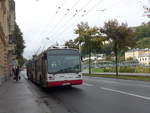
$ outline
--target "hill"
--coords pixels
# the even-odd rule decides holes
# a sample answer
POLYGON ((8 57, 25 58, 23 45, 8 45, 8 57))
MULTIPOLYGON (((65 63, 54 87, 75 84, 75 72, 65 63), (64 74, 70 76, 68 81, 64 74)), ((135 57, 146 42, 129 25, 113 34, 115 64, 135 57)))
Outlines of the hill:
POLYGON ((146 48, 150 48, 150 22, 146 23, 144 23, 140 26, 133 28, 135 32, 135 39, 137 43, 137 44, 136 48, 140 48, 141 49, 146 48))

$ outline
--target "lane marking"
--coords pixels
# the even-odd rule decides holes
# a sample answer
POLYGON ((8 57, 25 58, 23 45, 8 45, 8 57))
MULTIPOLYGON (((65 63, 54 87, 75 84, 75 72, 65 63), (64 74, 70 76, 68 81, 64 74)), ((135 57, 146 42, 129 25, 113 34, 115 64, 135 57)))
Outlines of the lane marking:
POLYGON ((95 86, 93 84, 83 83, 83 85, 88 86, 95 86))
POLYGON ((116 92, 122 94, 128 95, 140 98, 147 100, 150 100, 150 97, 143 96, 139 95, 126 92, 118 90, 110 89, 111 88, 100 87, 101 89, 109 91, 116 92))

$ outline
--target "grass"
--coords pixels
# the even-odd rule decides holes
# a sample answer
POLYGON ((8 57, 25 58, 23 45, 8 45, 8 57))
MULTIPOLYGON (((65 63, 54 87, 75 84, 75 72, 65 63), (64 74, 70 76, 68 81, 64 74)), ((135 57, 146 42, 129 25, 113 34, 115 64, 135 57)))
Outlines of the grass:
POLYGON ((105 71, 101 68, 92 68, 92 72, 103 72, 105 71))
POLYGON ((94 77, 98 77, 111 78, 120 79, 133 80, 137 80, 150 81, 150 77, 146 76, 132 76, 126 75, 128 76, 122 75, 117 76, 115 75, 104 75, 90 74, 92 75, 87 74, 83 74, 83 76, 89 76, 94 77))

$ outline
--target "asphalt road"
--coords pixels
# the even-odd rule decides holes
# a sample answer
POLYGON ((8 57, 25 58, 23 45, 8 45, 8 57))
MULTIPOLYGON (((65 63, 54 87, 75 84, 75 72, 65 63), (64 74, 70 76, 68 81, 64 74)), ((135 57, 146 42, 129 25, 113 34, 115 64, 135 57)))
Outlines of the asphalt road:
POLYGON ((52 113, 150 113, 150 83, 148 82, 140 81, 128 80, 112 79, 110 78, 84 77, 84 84, 79 86, 74 86, 71 88, 66 87, 52 88, 46 91, 33 84, 29 81, 26 82, 28 86, 34 94, 35 95, 39 98, 39 101, 44 102, 47 106, 47 107, 51 109, 52 113))

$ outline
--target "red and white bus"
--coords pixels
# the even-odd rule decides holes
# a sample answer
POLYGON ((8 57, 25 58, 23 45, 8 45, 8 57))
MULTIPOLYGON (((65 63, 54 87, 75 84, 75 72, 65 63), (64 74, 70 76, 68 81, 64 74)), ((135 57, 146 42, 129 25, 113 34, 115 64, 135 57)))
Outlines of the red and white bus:
POLYGON ((28 72, 28 78, 32 80, 34 82, 44 87, 52 87, 68 85, 79 85, 83 83, 81 71, 81 60, 79 51, 77 49, 65 48, 48 48, 48 49, 39 55, 38 56, 34 56, 33 60, 29 62, 28 68, 30 68, 30 72, 28 72))

